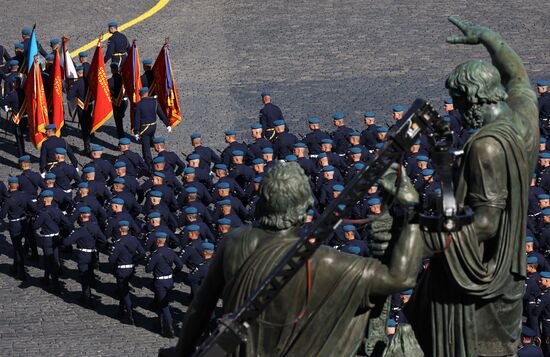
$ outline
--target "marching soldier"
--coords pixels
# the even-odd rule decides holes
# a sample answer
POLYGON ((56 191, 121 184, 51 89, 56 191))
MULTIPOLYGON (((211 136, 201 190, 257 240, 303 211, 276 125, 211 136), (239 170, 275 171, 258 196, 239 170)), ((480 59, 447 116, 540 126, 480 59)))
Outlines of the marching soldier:
POLYGON ((277 120, 284 120, 282 112, 280 108, 272 103, 270 93, 267 91, 263 91, 261 94, 263 104, 264 104, 263 108, 260 110, 259 121, 262 125, 264 138, 272 142, 275 138, 275 134, 274 123, 277 120))
POLYGON ((206 168, 210 169, 212 163, 217 165, 221 160, 219 156, 215 151, 208 147, 202 145, 202 135, 199 133, 192 133, 191 136, 191 143, 193 147, 193 153, 200 155, 200 161, 206 168))
POLYGON ((86 105, 86 98, 88 90, 88 83, 87 78, 83 76, 84 72, 83 66, 77 66, 76 69, 78 79, 73 83, 67 96, 67 101, 76 101, 77 113, 82 134, 83 146, 84 144, 83 154, 87 156, 91 153, 90 147, 92 118, 92 109, 90 105, 86 105))
POLYGON ((155 137, 153 140, 153 144, 155 152, 157 153, 157 157, 163 157, 164 159, 165 167, 169 170, 176 175, 180 175, 185 168, 185 164, 175 152, 169 151, 165 148, 166 144, 165 143, 166 141, 164 137, 155 137))
POLYGON ((260 158, 262 154, 262 150, 267 147, 272 147, 271 142, 264 138, 262 134, 262 123, 253 123, 251 126, 251 135, 255 142, 248 144, 249 154, 251 155, 250 159, 260 158))
POLYGON ((119 72, 119 68, 117 63, 111 63, 110 67, 112 75, 108 82, 109 89, 111 94, 111 98, 113 105, 113 115, 116 127, 117 135, 119 139, 124 138, 125 134, 124 132, 123 121, 128 104, 128 99, 125 95, 123 84, 122 76, 119 72))
POLYGON ((81 66, 82 66, 84 78, 85 77, 89 76, 88 75, 91 64, 88 61, 88 59, 89 55, 87 51, 83 51, 79 53, 79 61, 81 66))
POLYGON ((347 139, 350 133, 352 133, 354 130, 346 126, 344 122, 345 116, 343 112, 338 112, 333 115, 333 123, 336 128, 335 132, 332 132, 331 136, 334 142, 334 147, 337 154, 341 155, 346 153, 349 147, 349 143, 347 139))
POLYGON ((110 60, 112 60, 112 63, 116 63, 120 67, 124 63, 128 53, 128 49, 130 46, 127 37, 118 31, 118 24, 116 21, 108 22, 108 30, 111 35, 108 41, 107 48, 104 57, 104 62, 106 63, 110 60))
POLYGON ((63 148, 66 150, 66 154, 74 167, 77 168, 78 162, 71 149, 68 145, 65 140, 61 138, 56 136, 56 124, 49 124, 45 126, 47 139, 43 142, 40 151, 40 161, 39 167, 41 172, 49 171, 52 165, 54 165, 57 161, 55 156, 56 152, 55 153, 56 148, 63 148))
POLYGON ((20 190, 24 191, 30 195, 34 198, 36 198, 39 189, 44 187, 43 186, 42 178, 40 174, 31 170, 31 160, 29 155, 24 155, 19 157, 18 161, 21 169, 21 173, 18 177, 19 181, 19 186, 20 190))
POLYGON ((20 109, 24 102, 25 95, 24 91, 21 87, 21 77, 15 75, 11 84, 12 89, 4 94, 4 96, 0 97, 0 106, 8 106, 11 112, 11 120, 15 127, 15 136, 18 156, 22 156, 25 155, 25 143, 23 134, 26 130, 27 122, 26 116, 21 116, 20 109))
MULTIPOLYGON (((153 60, 151 59, 145 59, 142 61, 144 73, 142 74, 140 78, 141 80, 142 86, 149 87, 152 85, 153 79, 153 70, 152 72, 153 60)), ((154 93, 151 94, 154 95, 154 93)))
POLYGON ((188 280, 190 285, 191 291, 191 300, 195 296, 207 273, 213 258, 214 254, 214 244, 205 241, 202 245, 202 254, 203 260, 195 269, 191 270, 188 276, 188 280))
POLYGON ((116 163, 121 162, 125 163, 125 173, 130 176, 136 177, 140 177, 148 172, 149 168, 141 156, 137 153, 130 150, 130 146, 131 142, 129 138, 120 138, 118 144, 118 148, 121 153, 116 159, 116 163))

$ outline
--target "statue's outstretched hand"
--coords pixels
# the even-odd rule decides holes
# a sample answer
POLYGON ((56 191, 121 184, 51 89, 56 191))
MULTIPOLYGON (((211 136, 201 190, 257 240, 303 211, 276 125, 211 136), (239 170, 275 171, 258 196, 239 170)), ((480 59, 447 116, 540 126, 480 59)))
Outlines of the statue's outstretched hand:
POLYGON ((395 163, 390 166, 390 167, 378 181, 378 182, 383 188, 386 193, 396 199, 404 206, 413 206, 419 203, 419 197, 418 193, 415 189, 402 166, 395 163))
POLYGON ((462 31, 463 36, 451 36, 447 37, 447 42, 453 44, 478 44, 482 42, 482 38, 484 34, 493 33, 491 29, 464 21, 452 16, 447 19, 462 31))

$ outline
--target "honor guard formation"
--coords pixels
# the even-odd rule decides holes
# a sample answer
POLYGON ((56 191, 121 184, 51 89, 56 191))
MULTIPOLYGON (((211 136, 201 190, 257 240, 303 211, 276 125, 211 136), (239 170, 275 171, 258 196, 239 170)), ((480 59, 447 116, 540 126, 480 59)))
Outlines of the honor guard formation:
MULTIPOLYGON (((75 79, 65 91, 67 101, 75 105, 83 142, 82 154, 90 158, 80 163, 63 138, 63 131, 52 122, 45 124, 38 161, 26 153, 27 115, 11 121, 21 168, 0 184, 1 217, 13 245, 13 275, 20 280, 28 279, 25 264, 34 260, 43 268, 42 286, 55 294, 64 294, 63 258, 77 261, 83 308, 94 309, 100 301, 92 292, 99 283, 95 273, 100 263, 108 263, 115 278, 119 301, 119 317, 123 323, 133 324, 136 299, 131 292, 136 265, 143 265, 155 296, 153 308, 158 312, 160 333, 173 338, 175 324, 170 309, 170 294, 175 282, 185 282, 194 296, 200 287, 218 247, 232 228, 255 222, 255 209, 264 174, 280 161, 297 162, 309 178, 316 206, 308 211, 308 222, 315 220, 356 174, 372 162, 392 127, 403 118, 406 107, 395 103, 389 120, 379 120, 376 112, 366 110, 360 117, 339 111, 328 117, 311 117, 303 120, 303 128, 291 128, 268 91, 261 92, 262 107, 257 122, 250 123, 250 139, 239 141, 236 129, 224 128, 225 148, 221 151, 208 147, 198 131, 189 137, 193 150, 188 156, 171 151, 169 139, 156 135, 159 121, 171 132, 171 121, 151 87, 155 81, 152 60, 146 59, 142 62, 140 101, 134 103, 125 96, 122 69, 132 47, 126 36, 117 31, 118 24, 112 22, 107 25, 111 34, 103 59, 113 73, 108 79, 118 140, 118 155, 108 159, 103 157, 103 147, 93 143, 92 106, 85 107, 91 68, 88 52, 79 52, 75 79), (132 120, 133 133, 125 133, 123 120, 132 120), (140 142, 141 154, 135 146, 140 142)), ((546 146, 550 136, 550 96, 547 80, 537 82, 540 112, 540 160, 531 180, 528 232, 524 240, 528 266, 524 302, 524 326, 519 356, 542 356, 550 356, 550 153, 546 146)), ((353 208, 352 223, 340 226, 323 242, 342 253, 369 256, 369 238, 364 222, 381 214, 385 203, 379 186, 374 184, 366 197, 353 208)), ((31 46, 31 29, 23 28, 21 42, 16 43, 13 50, 0 46, 1 89, 0 104, 15 116, 25 101, 27 54, 31 46)), ((420 196, 422 211, 429 213, 441 191, 431 161, 432 144, 425 134, 403 159, 402 164, 420 196)), ((441 114, 453 133, 453 147, 460 150, 477 129, 463 127, 461 115, 449 97, 442 102, 441 114)), ((387 333, 391 337, 399 324, 408 321, 402 309, 414 291, 410 290, 392 296, 387 333)), ((53 62, 63 40, 54 37, 50 42, 51 52, 37 43, 37 56, 44 58, 43 82, 47 83, 52 74, 53 62)), ((427 258, 419 269, 419 277, 430 263, 427 258)))

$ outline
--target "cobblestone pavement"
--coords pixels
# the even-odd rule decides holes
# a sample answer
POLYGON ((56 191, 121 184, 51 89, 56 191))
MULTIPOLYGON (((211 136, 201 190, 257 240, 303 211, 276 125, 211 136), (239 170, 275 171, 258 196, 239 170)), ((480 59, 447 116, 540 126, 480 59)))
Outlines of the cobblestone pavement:
MULTIPOLYGON (((149 19, 125 31, 130 40, 137 39, 141 57, 156 57, 165 37, 169 37, 172 50, 172 61, 184 111, 184 120, 169 136, 171 150, 190 152, 188 134, 201 130, 206 145, 223 148, 223 129, 234 128, 246 139, 248 126, 255 119, 260 108, 260 90, 270 89, 275 102, 281 106, 292 131, 304 132, 306 118, 312 114, 321 117, 325 128, 329 127, 331 113, 342 110, 347 114, 349 125, 359 129, 361 125, 361 111, 376 110, 380 121, 389 119, 392 105, 398 102, 409 105, 415 97, 427 98, 439 105, 445 96, 444 79, 453 67, 467 59, 488 57, 483 48, 446 45, 444 37, 458 32, 445 20, 449 14, 493 27, 515 48, 525 63, 533 83, 540 77, 550 78, 548 33, 550 29, 546 16, 550 11, 550 4, 531 0, 520 1, 444 2, 431 0, 417 1, 290 1, 274 0, 269 2, 204 0, 172 0, 165 8, 149 19)), ((144 308, 151 302, 150 279, 140 267, 134 284, 138 315, 136 328, 120 324, 116 318, 115 285, 102 256, 101 283, 97 292, 102 302, 94 312, 78 306, 79 288, 75 263, 66 255, 66 293, 59 297, 47 293, 39 285, 42 264, 29 266, 31 280, 21 285, 9 275, 12 251, 8 236, 0 238, 0 355, 11 356, 45 355, 58 356, 154 355, 159 348, 176 342, 159 337, 154 313, 144 308)), ((38 40, 46 47, 51 37, 68 34, 73 49, 90 41, 102 31, 109 19, 123 23, 137 16, 155 4, 156 0, 102 0, 86 2, 28 0, 23 2, 8 0, 3 3, 4 14, 0 34, 0 43, 11 49, 19 37, 20 28, 37 23, 38 40)), ((4 181, 9 172, 16 172, 13 140, 0 122, 0 178, 4 181)), ((108 154, 114 154, 114 124, 111 119, 99 132, 94 142, 104 145, 108 154)), ((176 321, 180 321, 185 310, 188 288, 181 282, 175 288, 173 308, 176 321)), ((82 145, 76 123, 68 123, 66 130, 69 142, 78 150, 82 145)), ((167 134, 160 126, 158 134, 167 134)))

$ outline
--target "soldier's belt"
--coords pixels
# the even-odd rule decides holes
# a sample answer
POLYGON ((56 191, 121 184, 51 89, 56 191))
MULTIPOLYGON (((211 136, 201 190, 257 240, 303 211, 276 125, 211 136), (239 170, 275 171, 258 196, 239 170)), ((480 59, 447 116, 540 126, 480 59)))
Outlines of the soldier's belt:
POLYGON ((95 249, 78 248, 77 248, 75 249, 82 252, 90 253, 95 252, 95 249))
POLYGON ((126 265, 121 265, 117 266, 117 268, 122 269, 134 268, 133 267, 135 266, 132 264, 128 264, 126 265))
POLYGON ((148 128, 154 125, 156 125, 156 122, 151 122, 153 123, 149 123, 141 126, 141 129, 138 135, 142 135, 148 128))
POLYGON ((127 52, 122 52, 124 53, 113 53, 112 56, 123 56, 127 55, 127 52))
POLYGON ((310 159, 311 158, 315 158, 314 159, 318 158, 319 155, 317 154, 309 154, 310 159))
POLYGON ((543 319, 543 321, 548 322, 550 322, 550 319, 543 319))
POLYGON ((168 275, 164 276, 157 277, 154 279, 160 280, 164 280, 171 279, 172 277, 172 275, 168 275))
POLYGON ((23 220, 27 218, 26 216, 22 216, 22 217, 15 219, 10 219, 9 222, 15 222, 23 220))
POLYGON ((57 233, 42 235, 44 234, 38 234, 39 236, 43 238, 47 238, 54 237, 59 235, 59 232, 57 233))

